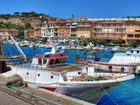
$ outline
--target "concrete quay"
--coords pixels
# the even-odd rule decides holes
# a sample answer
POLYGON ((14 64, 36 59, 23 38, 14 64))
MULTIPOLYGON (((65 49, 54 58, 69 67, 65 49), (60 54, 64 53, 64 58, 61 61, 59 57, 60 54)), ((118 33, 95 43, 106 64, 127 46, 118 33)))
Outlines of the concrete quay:
POLYGON ((95 105, 91 103, 89 103, 84 101, 69 97, 64 95, 49 91, 41 89, 36 89, 28 87, 23 87, 19 88, 13 87, 14 88, 9 88, 5 85, 6 81, 6 78, 0 75, 0 105, 17 105, 15 104, 20 105, 95 105))

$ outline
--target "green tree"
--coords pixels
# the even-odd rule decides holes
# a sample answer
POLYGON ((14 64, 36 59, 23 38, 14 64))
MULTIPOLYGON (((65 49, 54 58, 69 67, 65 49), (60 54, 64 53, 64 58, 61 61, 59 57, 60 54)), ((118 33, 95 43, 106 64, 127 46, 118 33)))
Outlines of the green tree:
POLYGON ((15 11, 14 16, 19 16, 20 14, 20 12, 16 12, 15 11))
POLYGON ((18 33, 17 38, 22 39, 24 39, 24 32, 25 31, 22 30, 18 31, 18 33))
POLYGON ((128 45, 131 47, 136 47, 138 44, 136 40, 130 40, 129 42, 128 40, 128 45))
POLYGON ((5 14, 4 13, 3 18, 7 19, 11 17, 11 14, 5 14))
POLYGON ((110 42, 114 45, 121 45, 122 44, 122 40, 113 40, 110 42))
POLYGON ((29 15, 29 13, 27 12, 23 12, 22 11, 21 16, 26 17, 30 16, 29 15))
POLYGON ((26 23, 25 26, 25 30, 30 29, 32 28, 30 23, 26 23))
POLYGON ((97 42, 97 44, 102 45, 107 45, 108 44, 107 40, 103 39, 98 39, 97 42))
POLYGON ((48 38, 43 38, 41 41, 44 43, 46 43, 48 40, 48 38))
POLYGON ((31 11, 30 13, 29 11, 29 15, 30 17, 34 16, 38 16, 38 15, 35 11, 31 11))

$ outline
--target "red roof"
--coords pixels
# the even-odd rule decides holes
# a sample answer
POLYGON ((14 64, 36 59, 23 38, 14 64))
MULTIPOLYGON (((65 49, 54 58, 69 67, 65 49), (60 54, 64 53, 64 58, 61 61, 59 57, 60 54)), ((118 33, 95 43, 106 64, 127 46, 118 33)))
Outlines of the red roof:
POLYGON ((67 57, 68 55, 64 53, 58 53, 54 54, 46 55, 41 54, 43 55, 37 55, 33 57, 36 58, 41 58, 39 59, 46 58, 52 58, 50 59, 54 58, 67 57))
POLYGON ((41 58, 39 59, 45 58, 45 55, 37 55, 33 57, 36 58, 41 58))
POLYGON ((57 53, 59 54, 55 53, 57 54, 52 54, 48 57, 51 58, 56 58, 63 57, 67 57, 68 55, 64 53, 59 53, 61 54, 57 53))

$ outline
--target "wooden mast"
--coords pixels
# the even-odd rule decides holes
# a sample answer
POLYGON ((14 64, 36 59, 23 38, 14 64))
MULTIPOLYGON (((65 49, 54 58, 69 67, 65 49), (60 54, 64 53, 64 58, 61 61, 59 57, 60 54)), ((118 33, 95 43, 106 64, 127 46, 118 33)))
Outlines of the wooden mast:
POLYGON ((0 35, 0 73, 4 72, 3 71, 3 65, 4 67, 3 62, 3 41, 2 37, 4 36, 0 35))
MULTIPOLYGON (((5 36, 4 34, 0 34, 0 73, 3 73, 11 69, 7 67, 6 62, 4 59, 5 57, 4 58, 3 45, 3 40, 5 36)), ((7 36, 6 35, 6 37, 7 37, 7 36)))
POLYGON ((0 35, 0 60, 1 58, 2 56, 3 58, 3 42, 2 35, 0 35))

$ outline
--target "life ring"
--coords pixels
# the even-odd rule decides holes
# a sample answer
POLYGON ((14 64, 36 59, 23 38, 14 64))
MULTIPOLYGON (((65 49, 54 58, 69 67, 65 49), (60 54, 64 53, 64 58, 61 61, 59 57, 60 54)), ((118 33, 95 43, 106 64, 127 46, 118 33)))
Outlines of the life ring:
POLYGON ((125 68, 123 67, 121 67, 121 72, 124 72, 125 68))

